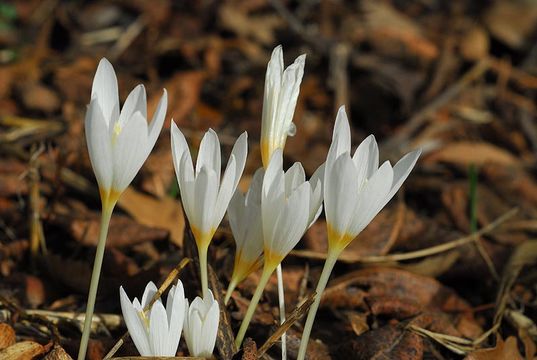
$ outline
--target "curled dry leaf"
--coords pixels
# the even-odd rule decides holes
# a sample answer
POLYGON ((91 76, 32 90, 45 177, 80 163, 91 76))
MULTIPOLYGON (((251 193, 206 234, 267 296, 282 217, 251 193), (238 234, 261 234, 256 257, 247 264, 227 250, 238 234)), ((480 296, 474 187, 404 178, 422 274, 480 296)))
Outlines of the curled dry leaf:
POLYGON ((49 344, 44 346, 36 342, 32 341, 21 341, 23 342, 16 343, 0 351, 0 359, 5 360, 31 360, 47 352, 51 345, 49 344))
POLYGON ((185 221, 182 208, 178 201, 168 197, 157 199, 148 195, 143 194, 129 187, 123 194, 119 201, 119 206, 135 219, 138 223, 155 228, 164 229, 168 230, 170 234, 170 238, 174 244, 180 247, 183 245, 183 237, 185 225, 185 221))
POLYGON ((461 141, 448 144, 424 158, 424 161, 430 163, 442 162, 458 166, 462 166, 466 169, 470 165, 480 166, 489 163, 493 163, 498 165, 515 166, 519 164, 518 159, 507 151, 490 143, 461 141))
POLYGON ((371 359, 386 360, 392 359, 407 360, 422 360, 424 349, 423 338, 416 334, 405 330, 403 325, 398 325, 388 325, 365 333, 349 341, 344 342, 337 350, 336 354, 338 359, 346 359, 367 360, 371 359))
POLYGON ((514 360, 523 360, 523 358, 519 352, 516 338, 512 336, 508 337, 505 343, 498 335, 496 346, 493 348, 481 349, 474 351, 467 356, 466 356, 464 360, 507 360, 505 359, 514 360))
POLYGON ((15 332, 13 328, 8 324, 4 323, 0 323, 0 350, 4 349, 14 344, 16 340, 15 332))
POLYGON ((337 307, 353 307, 371 312, 373 316, 388 316, 395 319, 402 320, 427 312, 428 317, 421 319, 428 325, 435 326, 435 331, 449 333, 455 336, 463 336, 474 338, 480 335, 482 331, 470 312, 471 308, 468 303, 461 298, 452 290, 444 286, 435 279, 415 274, 400 269, 375 267, 359 270, 350 273, 334 280, 325 291, 321 304, 337 307), (456 314, 456 316, 448 316, 448 314, 456 314))
POLYGON ((44 360, 72 360, 72 358, 60 345, 56 344, 53 348, 43 359, 44 360))

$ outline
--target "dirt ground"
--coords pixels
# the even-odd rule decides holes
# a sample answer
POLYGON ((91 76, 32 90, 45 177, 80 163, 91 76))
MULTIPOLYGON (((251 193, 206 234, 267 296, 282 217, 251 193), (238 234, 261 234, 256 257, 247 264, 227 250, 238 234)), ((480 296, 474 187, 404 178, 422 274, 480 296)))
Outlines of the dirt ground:
MULTIPOLYGON (((113 64, 118 76, 121 102, 136 84, 146 85, 149 115, 153 113, 164 88, 168 91, 169 104, 164 128, 150 157, 121 199, 112 219, 98 296, 88 359, 101 360, 126 331, 119 306, 119 285, 139 297, 149 279, 159 285, 184 257, 196 258, 195 245, 183 214, 170 151, 170 119, 174 119, 195 151, 208 127, 218 131, 225 160, 236 138, 245 130, 249 135, 249 155, 240 188, 244 190, 261 161, 259 146, 265 70, 273 47, 282 43, 286 65, 303 53, 307 54, 305 71, 294 119, 298 134, 287 139, 285 167, 300 160, 309 176, 326 158, 337 108, 344 103, 351 121, 353 148, 370 133, 379 141, 381 160, 396 160, 414 148, 424 151, 413 172, 393 200, 342 254, 325 292, 309 344, 308 359, 493 359, 535 359, 537 338, 537 172, 537 3, 533 0, 464 1, 416 0, 375 0, 125 1, 27 1, 0 2, 0 359, 68 359, 77 355, 99 227, 100 201, 85 142, 84 117, 97 64, 103 56, 113 64)), ((279 327, 276 277, 270 280, 247 334, 251 338, 240 352, 233 348, 233 340, 259 278, 256 272, 239 285, 223 313, 215 353, 215 359, 281 359, 279 340, 269 338, 279 327)), ((283 263, 287 312, 291 313, 311 294, 319 277, 327 247, 326 223, 323 214, 283 263)), ((229 282, 233 264, 234 244, 229 225, 224 219, 209 250, 211 286, 221 297, 229 282)), ((289 359, 296 359, 304 321, 302 308, 287 333, 289 359)), ((199 276, 193 260, 179 274, 189 299, 199 293, 199 276)), ((138 355, 129 338, 115 356, 138 355)), ((177 355, 189 354, 182 339, 177 355)))

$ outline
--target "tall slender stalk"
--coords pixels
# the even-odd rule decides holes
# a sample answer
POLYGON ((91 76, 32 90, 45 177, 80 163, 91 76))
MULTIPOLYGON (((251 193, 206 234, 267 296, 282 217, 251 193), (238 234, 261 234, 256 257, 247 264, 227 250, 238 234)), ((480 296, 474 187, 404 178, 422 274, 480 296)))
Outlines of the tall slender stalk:
MULTIPOLYGON (((279 306, 280 320, 280 324, 284 323, 286 319, 285 300, 284 293, 283 280, 282 267, 280 262, 276 270, 277 274, 278 294, 279 306)), ((282 360, 287 360, 286 341, 286 332, 284 332, 281 337, 282 360)))
POLYGON ((207 246, 202 244, 203 245, 198 246, 199 261, 200 267, 202 294, 203 298, 205 299, 208 293, 208 271, 207 267, 208 267, 207 263, 208 245, 207 246))
POLYGON ((246 332, 254 313, 264 289, 271 275, 275 268, 270 269, 265 266, 262 273, 260 280, 252 298, 238 333, 235 340, 235 344, 237 348, 240 348, 246 332))
POLYGON ((87 307, 82 335, 78 355, 78 360, 84 360, 85 358, 90 335, 92 320, 95 304, 99 281, 102 265, 107 236, 111 217, 115 204, 103 205, 101 215, 100 231, 93 268, 87 303, 87 307))
POLYGON ((312 328, 320 302, 323 293, 329 279, 331 273, 339 255, 340 251, 329 250, 328 256, 326 260, 320 277, 317 285, 315 299, 311 307, 310 307, 302 336, 297 360, 304 360, 306 353, 308 343, 312 328))

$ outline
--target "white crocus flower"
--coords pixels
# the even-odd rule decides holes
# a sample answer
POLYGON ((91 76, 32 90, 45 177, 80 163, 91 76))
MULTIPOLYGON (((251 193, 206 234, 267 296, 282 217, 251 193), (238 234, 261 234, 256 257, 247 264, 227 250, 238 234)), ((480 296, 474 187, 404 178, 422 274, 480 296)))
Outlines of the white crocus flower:
POLYGON ((351 150, 350 127, 344 107, 340 107, 334 129, 333 140, 327 156, 324 180, 325 188, 325 209, 330 251, 342 251, 373 219, 394 195, 406 179, 415 165, 422 150, 413 151, 401 158, 393 168, 388 160, 379 167, 379 152, 377 144, 373 135, 368 136, 357 148, 351 158, 351 150))
POLYGON ((321 297, 339 255, 349 244, 373 219, 391 199, 406 179, 415 165, 422 150, 417 150, 405 155, 392 167, 389 161, 384 162, 379 168, 379 150, 373 134, 366 138, 358 147, 351 158, 351 140, 350 127, 344 107, 341 107, 338 112, 333 133, 333 137, 325 165, 324 182, 324 201, 328 235, 328 255, 316 289, 315 301, 310 308, 305 325, 297 359, 301 360, 305 358, 307 345, 317 310, 320 303, 321 297))
POLYGON ((262 211, 262 221, 264 245, 264 263, 271 268, 275 268, 296 245, 306 230, 318 217, 322 209, 322 183, 320 178, 324 171, 323 167, 319 168, 309 181, 305 181, 305 173, 301 164, 297 162, 286 172, 283 171, 283 155, 281 150, 277 149, 274 153, 263 181, 261 205, 262 211))
POLYGON ((219 319, 220 315, 218 302, 214 298, 210 289, 204 298, 196 297, 189 307, 187 299, 185 307, 186 314, 183 327, 184 331, 184 335, 190 355, 196 357, 200 357, 211 358, 216 341, 219 324, 219 319))
POLYGON ((86 315, 78 356, 78 360, 85 359, 103 257, 109 224, 114 207, 121 194, 130 184, 154 147, 163 124, 167 108, 167 94, 165 89, 149 125, 147 121, 147 114, 146 93, 143 85, 139 85, 130 92, 120 112, 117 78, 113 67, 104 57, 99 63, 92 86, 91 99, 85 118, 85 134, 90 159, 98 184, 102 206, 101 227, 88 296, 86 315))
POLYGON ((261 193, 264 171, 261 167, 255 173, 252 179, 248 191, 244 195, 238 188, 230 201, 228 209, 228 216, 231 229, 236 244, 236 248, 233 272, 229 286, 226 293, 225 303, 227 303, 234 288, 250 274, 261 266, 262 262, 261 257, 263 250, 263 238, 261 218, 261 193))
POLYGON ((136 86, 128 96, 120 113, 117 78, 110 62, 103 58, 100 62, 93 81, 91 100, 86 114, 85 129, 88 149, 91 162, 98 183, 103 205, 115 204, 119 196, 131 182, 147 158, 155 144, 164 122, 167 106, 167 94, 165 89, 151 121, 148 125, 147 116, 146 91, 143 85, 136 86))
POLYGON ((296 245, 306 230, 319 214, 322 200, 322 193, 320 177, 324 171, 321 167, 312 178, 312 185, 305 179, 304 170, 299 163, 294 164, 287 172, 283 172, 283 155, 281 149, 275 149, 263 179, 261 198, 261 212, 264 247, 263 251, 264 261, 263 272, 251 301, 236 338, 236 346, 240 346, 263 290, 271 275, 279 264, 296 245))
MULTIPOLYGON (((261 194, 264 174, 264 170, 260 167, 253 176, 249 189, 246 194, 242 194, 239 189, 235 192, 228 209, 228 214, 230 225, 236 244, 236 251, 233 274, 226 295, 226 303, 236 285, 261 266, 261 261, 260 257, 263 252, 264 243, 261 210, 261 194)), ((322 182, 324 165, 315 172, 310 181, 310 205, 308 215, 308 227, 315 222, 322 210, 322 182)), ((297 162, 283 175, 284 183, 282 190, 287 198, 305 181, 305 173, 301 164, 297 162)), ((281 151, 279 151, 279 157, 281 160, 281 151)))
POLYGON ((266 72, 262 118, 261 141, 261 146, 262 160, 266 169, 273 153, 277 149, 283 149, 288 135, 294 136, 296 129, 292 121, 298 97, 305 66, 305 55, 298 56, 293 64, 284 69, 283 53, 281 45, 273 50, 266 72))
POLYGON ((221 222, 230 201, 235 191, 245 166, 247 151, 247 136, 246 131, 239 137, 233 147, 225 172, 221 179, 221 161, 220 144, 217 134, 211 129, 205 133, 200 145, 195 170, 185 137, 172 120, 171 131, 172 153, 176 175, 180 190, 184 209, 197 244, 199 255, 203 295, 207 296, 208 285, 207 276, 207 253, 208 247, 217 228, 221 222))
POLYGON ((153 282, 148 283, 143 294, 141 302, 135 297, 132 304, 122 286, 120 289, 120 297, 123 316, 130 335, 137 349, 142 356, 175 356, 180 340, 187 302, 184 295, 183 285, 179 279, 177 286, 172 286, 168 295, 165 308, 160 298, 154 303, 148 313, 145 313, 143 309, 148 305, 153 297, 157 292, 157 288, 153 282))

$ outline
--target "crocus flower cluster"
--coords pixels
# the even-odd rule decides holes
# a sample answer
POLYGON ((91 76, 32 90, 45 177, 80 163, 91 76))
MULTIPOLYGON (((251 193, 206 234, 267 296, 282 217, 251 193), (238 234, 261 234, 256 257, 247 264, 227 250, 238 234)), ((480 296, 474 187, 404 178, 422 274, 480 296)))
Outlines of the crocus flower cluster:
MULTIPOLYGON (((223 174, 220 144, 217 133, 210 128, 202 138, 195 165, 185 137, 175 123, 171 121, 172 156, 184 210, 198 249, 202 295, 189 304, 180 281, 169 292, 166 305, 159 298, 149 309, 145 309, 158 290, 152 282, 148 284, 140 302, 136 298, 131 302, 124 290, 120 288, 121 305, 126 325, 139 352, 144 356, 175 356, 183 332, 191 356, 212 357, 219 321, 219 304, 208 287, 207 258, 210 243, 227 210, 231 229, 236 243, 234 269, 225 299, 226 304, 235 287, 255 270, 262 269, 261 276, 236 338, 235 344, 240 347, 265 286, 276 268, 278 273, 281 322, 285 316, 281 275, 281 263, 321 214, 324 205, 328 236, 328 254, 304 328, 298 359, 304 360, 308 341, 321 297, 339 255, 360 233, 392 198, 409 175, 420 155, 420 150, 407 154, 393 166, 387 161, 379 165, 379 150, 373 134, 366 138, 351 156, 351 132, 344 106, 338 110, 331 144, 325 161, 308 180, 301 164, 297 161, 285 172, 283 154, 287 136, 295 134, 296 128, 292 122, 305 66, 305 55, 301 55, 288 67, 284 68, 282 47, 278 46, 273 51, 266 73, 260 144, 263 167, 256 171, 245 195, 237 189, 247 158, 247 132, 237 137, 223 174)), ((151 122, 147 123, 146 98, 144 87, 140 85, 131 92, 120 112, 116 76, 110 63, 103 59, 99 65, 93 84, 91 100, 86 117, 86 134, 91 162, 97 179, 103 207, 100 239, 90 289, 86 322, 78 360, 84 359, 108 225, 115 203, 137 173, 156 142, 166 114, 167 100, 165 89, 151 122)), ((286 358, 285 339, 282 335, 282 359, 286 358)))
POLYGON ((210 290, 206 298, 196 297, 190 306, 184 294, 183 285, 179 279, 177 286, 172 286, 168 295, 165 308, 160 298, 156 300, 150 309, 146 313, 144 310, 158 291, 153 282, 148 283, 143 294, 141 302, 136 298, 131 302, 121 286, 120 291, 120 299, 123 316, 130 335, 141 356, 175 356, 183 330, 189 352, 192 356, 201 357, 211 357, 215 345, 219 319, 219 307, 210 290))

